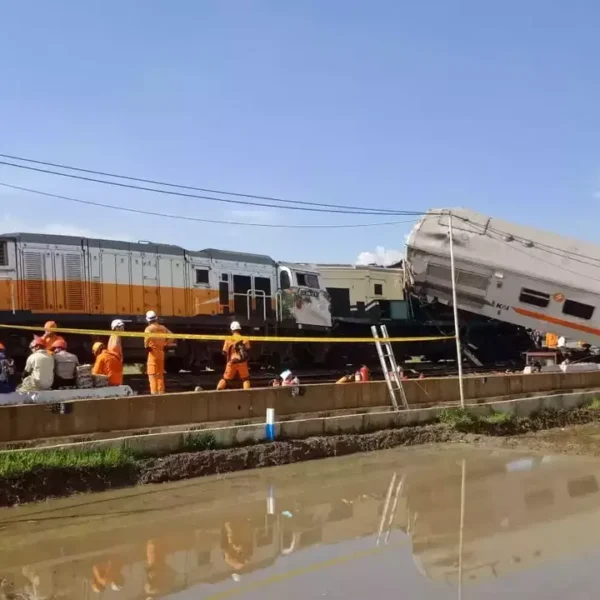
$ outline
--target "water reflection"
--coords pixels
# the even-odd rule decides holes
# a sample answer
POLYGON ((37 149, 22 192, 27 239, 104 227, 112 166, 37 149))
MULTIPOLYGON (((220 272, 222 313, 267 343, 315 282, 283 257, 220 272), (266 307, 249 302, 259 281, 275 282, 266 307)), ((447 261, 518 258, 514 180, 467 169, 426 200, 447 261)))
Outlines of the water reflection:
POLYGON ((594 531, 600 519, 598 499, 600 462, 564 459, 553 460, 510 454, 463 454, 451 449, 436 453, 404 450, 266 470, 260 473, 85 497, 0 512, 0 599, 72 599, 111 598, 118 600, 161 598, 181 590, 198 589, 202 594, 188 597, 210 597, 211 593, 243 583, 247 576, 268 570, 276 563, 282 573, 293 557, 309 553, 306 561, 313 566, 331 555, 343 555, 346 544, 357 542, 359 547, 411 553, 414 567, 426 580, 458 585, 460 569, 464 585, 496 578, 598 545, 594 531), (461 498, 464 490, 464 526, 461 532, 461 498), (391 548, 394 542, 405 542, 405 546, 391 548), (462 483, 463 455, 465 467, 464 489, 462 483), (316 549, 326 550, 317 557, 316 549))

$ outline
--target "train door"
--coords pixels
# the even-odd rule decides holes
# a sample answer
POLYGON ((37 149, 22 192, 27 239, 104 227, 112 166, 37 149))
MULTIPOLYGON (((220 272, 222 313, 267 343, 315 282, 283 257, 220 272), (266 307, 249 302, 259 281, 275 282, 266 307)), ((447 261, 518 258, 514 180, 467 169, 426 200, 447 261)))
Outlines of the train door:
POLYGON ((273 317, 273 306, 272 301, 273 297, 272 292, 272 283, 270 277, 260 276, 254 276, 253 281, 253 292, 254 300, 251 312, 253 316, 263 319, 267 319, 273 317))
POLYGON ((151 310, 161 312, 159 292, 159 283, 158 262, 156 252, 145 252, 141 254, 142 266, 143 305, 143 312, 151 310))
POLYGON ((158 255, 158 272, 159 280, 157 283, 157 293, 159 296, 159 302, 161 314, 165 316, 183 316, 186 312, 186 305, 185 264, 183 255, 180 256, 158 255))
POLYGON ((250 318, 252 310, 252 301, 251 297, 252 293, 252 275, 233 274, 233 294, 234 312, 236 316, 250 318))
POLYGON ((131 254, 125 251, 119 252, 101 249, 99 257, 100 275, 102 294, 102 313, 112 315, 129 315, 135 313, 132 306, 131 283, 131 254))
POLYGON ((225 315, 230 314, 230 273, 221 273, 219 283, 219 299, 220 313, 225 315))

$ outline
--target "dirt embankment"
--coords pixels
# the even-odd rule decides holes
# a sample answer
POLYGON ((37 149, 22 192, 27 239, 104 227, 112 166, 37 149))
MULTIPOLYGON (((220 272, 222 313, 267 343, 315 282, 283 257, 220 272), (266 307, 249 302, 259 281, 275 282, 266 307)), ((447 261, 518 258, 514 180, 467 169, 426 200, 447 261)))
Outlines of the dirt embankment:
POLYGON ((29 472, 0 480, 0 507, 85 492, 93 492, 148 483, 158 483, 210 475, 345 455, 354 453, 433 443, 461 442, 487 446, 504 447, 584 454, 600 454, 600 442, 582 447, 577 441, 579 427, 600 421, 600 409, 579 408, 581 409, 544 411, 527 418, 506 420, 498 423, 476 420, 459 420, 454 423, 439 423, 368 433, 314 437, 303 440, 278 441, 236 448, 183 452, 161 457, 135 458, 128 465, 110 468, 103 467, 91 468, 34 468, 29 472), (567 441, 556 439, 557 432, 564 434, 567 441))

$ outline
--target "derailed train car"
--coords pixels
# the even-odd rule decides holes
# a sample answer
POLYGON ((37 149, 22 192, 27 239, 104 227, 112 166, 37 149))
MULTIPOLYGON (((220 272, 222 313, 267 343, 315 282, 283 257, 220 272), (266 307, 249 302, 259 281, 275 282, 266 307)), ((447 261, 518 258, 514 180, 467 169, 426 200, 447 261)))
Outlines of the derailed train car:
MULTIPOLYGON (((510 223, 465 209, 452 209, 457 301, 459 309, 526 328, 581 340, 595 346, 600 345, 600 313, 596 313, 600 298, 600 247, 510 223)), ((452 301, 449 235, 449 208, 431 211, 415 225, 407 245, 407 270, 410 275, 412 290, 430 300, 437 299, 447 303, 452 301)))
MULTIPOLYGON (((15 233, 0 236, 0 322, 37 326, 48 320, 57 320, 62 327, 106 329, 112 318, 118 317, 128 322, 128 330, 143 330, 143 316, 148 309, 157 311, 166 325, 182 333, 227 333, 229 324, 234 318, 255 335, 300 335, 326 333, 331 327, 330 303, 326 292, 321 289, 317 271, 276 262, 268 256, 209 249, 191 252, 179 246, 148 243, 135 243, 54 235, 15 233)), ((221 362, 220 344, 182 340, 167 361, 171 370, 221 362)), ((1 333, 17 358, 25 354, 30 334, 16 331, 1 333)), ((141 339, 124 338, 126 354, 130 360, 144 359, 141 339)), ((69 346, 79 354, 89 354, 91 340, 85 336, 71 336, 69 346)), ((254 356, 273 353, 274 345, 254 344, 254 356)))

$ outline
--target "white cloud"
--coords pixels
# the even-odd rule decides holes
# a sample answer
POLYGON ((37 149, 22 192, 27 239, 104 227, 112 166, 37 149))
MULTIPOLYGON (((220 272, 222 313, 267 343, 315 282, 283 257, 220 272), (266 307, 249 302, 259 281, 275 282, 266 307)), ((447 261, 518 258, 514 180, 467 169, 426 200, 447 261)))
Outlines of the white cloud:
POLYGON ((95 238, 125 241, 137 241, 130 235, 122 232, 116 233, 111 233, 100 230, 91 229, 75 225, 48 223, 37 227, 25 222, 7 215, 3 215, 0 219, 0 233, 13 233, 17 232, 38 233, 54 235, 62 235, 91 238, 95 238))
POLYGON ((376 264, 382 266, 387 266, 398 262, 403 259, 404 255, 401 251, 393 249, 386 249, 379 245, 374 252, 366 251, 360 253, 355 264, 362 265, 376 264))

